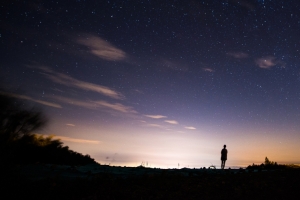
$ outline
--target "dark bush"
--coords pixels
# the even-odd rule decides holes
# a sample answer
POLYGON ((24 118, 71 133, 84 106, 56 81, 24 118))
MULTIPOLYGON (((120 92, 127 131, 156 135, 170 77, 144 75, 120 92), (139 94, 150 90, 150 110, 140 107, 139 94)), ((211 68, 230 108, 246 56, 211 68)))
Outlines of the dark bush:
POLYGON ((24 102, 20 102, 15 99, 13 95, 4 92, 0 92, 0 163, 35 163, 37 162, 59 164, 74 165, 82 165, 96 162, 89 155, 85 155, 72 151, 59 140, 53 138, 53 136, 46 136, 33 134, 33 132, 45 126, 48 120, 42 112, 33 110, 34 109, 29 110, 24 108, 24 102))

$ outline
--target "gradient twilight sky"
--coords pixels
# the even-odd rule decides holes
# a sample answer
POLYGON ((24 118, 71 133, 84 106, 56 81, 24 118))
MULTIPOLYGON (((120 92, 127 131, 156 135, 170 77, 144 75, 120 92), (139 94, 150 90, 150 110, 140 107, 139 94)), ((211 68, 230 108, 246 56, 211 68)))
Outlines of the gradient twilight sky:
POLYGON ((287 1, 271 0, 154 0, 136 1, 132 0, 66 1, 28 0, 30 1, 0 1, 0 71, 1 83, 9 95, 24 100, 31 105, 40 107, 50 119, 49 125, 37 133, 44 134, 54 134, 73 150, 89 155, 102 164, 137 166, 144 162, 148 162, 148 166, 167 168, 180 167, 207 167, 212 164, 220 166, 220 150, 226 144, 229 152, 227 166, 244 166, 254 163, 261 163, 267 155, 270 160, 280 163, 300 163, 299 145, 300 139, 300 2, 296 0, 287 1))

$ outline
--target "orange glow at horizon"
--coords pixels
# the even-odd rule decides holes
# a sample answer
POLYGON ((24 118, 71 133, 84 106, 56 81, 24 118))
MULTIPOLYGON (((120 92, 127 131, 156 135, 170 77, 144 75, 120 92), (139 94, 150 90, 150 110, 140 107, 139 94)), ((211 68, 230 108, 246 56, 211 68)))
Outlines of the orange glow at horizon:
MULTIPOLYGON (((68 146, 73 150, 84 154, 88 154, 101 164, 109 164, 113 166, 122 166, 135 167, 147 162, 149 167, 166 168, 178 168, 178 163, 180 168, 187 167, 194 168, 207 167, 214 165, 218 168, 220 164, 220 152, 224 144, 227 144, 228 154, 228 159, 226 163, 226 167, 235 166, 245 167, 254 163, 259 164, 264 162, 266 156, 272 161, 283 164, 291 164, 299 163, 300 157, 294 150, 297 149, 297 140, 291 141, 286 137, 275 136, 271 137, 265 137, 258 139, 254 136, 260 133, 247 133, 243 135, 232 132, 215 135, 211 135, 205 132, 209 130, 194 130, 183 133, 179 133, 175 130, 171 131, 162 131, 158 128, 134 128, 125 126, 106 127, 99 129, 89 126, 81 126, 77 122, 75 127, 71 126, 61 125, 49 130, 59 133, 65 133, 67 140, 63 141, 64 145, 68 146), (100 143, 92 141, 102 141, 100 143), (287 143, 290 145, 283 145, 287 143)), ((226 131, 220 131, 221 133, 226 131)))

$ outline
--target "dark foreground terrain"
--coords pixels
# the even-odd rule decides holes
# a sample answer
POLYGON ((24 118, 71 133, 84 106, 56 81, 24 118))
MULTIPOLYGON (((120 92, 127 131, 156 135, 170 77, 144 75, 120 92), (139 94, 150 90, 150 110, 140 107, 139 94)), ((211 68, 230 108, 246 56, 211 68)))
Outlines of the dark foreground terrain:
POLYGON ((6 199, 108 199, 288 199, 292 197, 297 198, 300 196, 300 169, 273 170, 244 170, 195 169, 152 169, 140 167, 135 168, 113 167, 96 165, 85 167, 77 167, 46 165, 36 164, 38 165, 14 166, 2 166, 1 175, 1 196, 6 196, 6 199))

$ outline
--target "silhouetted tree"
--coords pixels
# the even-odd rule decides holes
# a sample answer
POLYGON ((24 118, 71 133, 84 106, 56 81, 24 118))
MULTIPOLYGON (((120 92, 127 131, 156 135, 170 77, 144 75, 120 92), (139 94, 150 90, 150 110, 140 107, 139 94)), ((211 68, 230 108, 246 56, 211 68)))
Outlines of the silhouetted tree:
POLYGON ((7 95, 6 93, 0 92, 0 146, 6 145, 11 142, 27 134, 29 134, 45 126, 47 122, 47 120, 45 116, 42 112, 38 111, 34 111, 33 109, 29 110, 22 108, 21 104, 14 98, 7 95))
POLYGON ((277 165, 277 162, 271 161, 266 157, 265 160, 265 165, 268 166, 272 166, 270 165, 274 166, 272 165, 277 165))
POLYGON ((25 109, 23 104, 11 95, 0 90, 0 163, 33 163, 38 162, 58 164, 77 165, 82 165, 92 163, 96 163, 89 155, 85 155, 69 150, 69 146, 63 146, 63 143, 58 139, 53 139, 53 136, 46 136, 33 134, 33 132, 45 126, 47 122, 45 115, 41 112, 37 111, 25 109))
POLYGON ((267 165, 271 164, 271 163, 267 157, 265 159, 265 165, 267 165))

